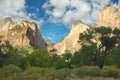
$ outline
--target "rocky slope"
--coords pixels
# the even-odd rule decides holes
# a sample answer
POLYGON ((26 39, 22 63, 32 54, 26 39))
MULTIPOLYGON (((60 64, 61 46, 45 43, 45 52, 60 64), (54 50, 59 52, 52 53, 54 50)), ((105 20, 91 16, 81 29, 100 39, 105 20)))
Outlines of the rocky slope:
POLYGON ((88 26, 84 24, 80 21, 76 21, 78 22, 74 22, 72 25, 71 30, 68 36, 65 37, 62 41, 57 44, 53 46, 56 50, 57 48, 57 54, 60 55, 63 53, 67 50, 68 50, 72 53, 74 53, 74 52, 79 50, 81 47, 79 43, 78 42, 79 38, 79 34, 85 31, 88 27, 88 26))
POLYGON ((23 20, 18 22, 13 22, 11 18, 8 17, 4 19, 3 20, 0 24, 0 36, 2 36, 2 40, 6 40, 10 42, 14 47, 16 46, 23 47, 27 47, 34 46, 40 48, 45 48, 47 45, 43 38, 42 37, 40 33, 40 31, 35 21, 30 20, 28 21, 23 20))
POLYGON ((100 14, 99 13, 98 22, 98 26, 103 26, 115 28, 118 27, 116 28, 120 28, 120 9, 110 6, 104 6, 104 7, 100 14))

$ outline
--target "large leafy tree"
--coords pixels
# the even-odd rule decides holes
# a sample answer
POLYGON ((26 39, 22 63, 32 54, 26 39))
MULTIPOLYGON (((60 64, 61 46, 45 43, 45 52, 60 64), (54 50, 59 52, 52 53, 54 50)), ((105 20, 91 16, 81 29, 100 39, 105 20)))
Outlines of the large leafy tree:
POLYGON ((28 55, 27 55, 26 59, 27 57, 27 61, 29 65, 30 66, 43 67, 49 67, 51 59, 51 58, 48 53, 46 49, 40 49, 42 50, 34 49, 32 53, 28 55))
POLYGON ((112 29, 109 27, 102 27, 104 26, 100 27, 90 28, 88 30, 83 33, 80 34, 79 41, 81 43, 82 47, 81 51, 83 55, 84 54, 90 54, 89 57, 87 55, 85 56, 89 58, 88 62, 91 61, 95 63, 95 64, 101 68, 103 68, 107 55, 116 47, 119 47, 120 45, 120 29, 114 28, 116 29, 112 29))
POLYGON ((11 51, 12 53, 13 48, 9 43, 8 41, 2 41, 1 39, 0 44, 0 67, 1 67, 7 63, 8 63, 7 59, 12 55, 11 51))
POLYGON ((20 52, 15 48, 12 47, 12 45, 8 41, 3 41, 1 40, 1 42, 0 42, 0 67, 6 66, 4 65, 13 64, 17 66, 23 67, 24 64, 26 64, 24 63, 24 57, 20 54, 20 52), (24 63, 24 64, 23 64, 24 63))

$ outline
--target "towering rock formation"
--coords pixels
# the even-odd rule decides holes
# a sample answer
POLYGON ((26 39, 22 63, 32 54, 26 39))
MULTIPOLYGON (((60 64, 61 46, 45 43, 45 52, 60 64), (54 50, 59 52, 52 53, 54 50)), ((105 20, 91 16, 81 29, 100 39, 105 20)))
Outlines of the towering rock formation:
POLYGON ((103 26, 115 28, 118 27, 116 28, 120 28, 120 9, 114 8, 116 7, 108 6, 104 6, 104 7, 100 14, 99 15, 98 22, 98 26, 103 26))
POLYGON ((57 44, 53 46, 56 50, 57 48, 57 54, 59 55, 63 54, 66 50, 70 51, 71 53, 75 53, 74 52, 79 50, 81 47, 79 43, 78 42, 80 33, 84 32, 88 27, 88 26, 84 24, 80 21, 77 21, 73 23, 71 29, 71 30, 68 36, 65 37, 62 41, 57 44))
MULTIPOLYGON (((73 53, 81 48, 80 44, 78 44, 79 36, 79 34, 85 31, 88 27, 87 25, 83 24, 84 23, 77 21, 79 22, 74 22, 76 23, 72 24, 71 30, 68 36, 64 38, 61 42, 55 45, 54 46, 55 49, 57 49, 57 53, 60 55, 66 51, 64 50, 68 50, 72 53, 73 53)), ((112 6, 104 6, 104 7, 100 14, 99 13, 98 22, 97 26, 99 26, 97 27, 104 26, 114 28, 120 28, 120 9, 118 9, 112 6)), ((93 26, 96 27, 96 25, 93 26)))
POLYGON ((28 21, 23 20, 18 22, 13 22, 11 18, 9 17, 5 18, 0 24, 0 36, 2 36, 2 40, 6 40, 10 42, 14 47, 16 46, 23 47, 27 47, 34 46, 40 48, 45 48, 47 46, 46 43, 42 37, 40 33, 40 31, 35 21, 30 20, 28 21))

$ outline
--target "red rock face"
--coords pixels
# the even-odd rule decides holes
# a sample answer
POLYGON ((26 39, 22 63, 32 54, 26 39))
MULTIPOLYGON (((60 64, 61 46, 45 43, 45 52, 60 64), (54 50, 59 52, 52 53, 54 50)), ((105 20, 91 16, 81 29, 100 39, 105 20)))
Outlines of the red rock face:
POLYGON ((116 28, 120 28, 120 9, 115 8, 110 6, 105 6, 102 11, 99 15, 98 20, 98 26, 103 26, 115 28, 118 27, 116 28))
POLYGON ((23 47, 27 47, 34 46, 40 48, 45 48, 47 45, 43 38, 42 37, 39 30, 37 25, 35 21, 23 21, 25 20, 17 22, 12 22, 11 18, 6 18, 3 20, 4 21, 0 23, 0 36, 2 36, 2 40, 6 40, 10 42, 14 47, 16 46, 23 47))

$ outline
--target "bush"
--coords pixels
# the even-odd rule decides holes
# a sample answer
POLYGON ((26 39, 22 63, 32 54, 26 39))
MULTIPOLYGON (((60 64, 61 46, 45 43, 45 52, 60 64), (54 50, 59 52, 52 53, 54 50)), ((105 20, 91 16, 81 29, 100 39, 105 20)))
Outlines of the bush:
POLYGON ((96 77, 100 76, 107 77, 112 77, 116 78, 120 77, 120 69, 116 67, 106 67, 102 69, 98 68, 99 67, 89 66, 84 66, 79 68, 73 69, 73 74, 77 76, 82 77, 90 76, 93 77, 91 76, 96 77))
POLYGON ((118 67, 120 67, 120 47, 119 47, 117 48, 116 48, 108 55, 106 60, 108 65, 114 65, 118 67))
POLYGON ((114 78, 120 77, 120 69, 119 69, 115 67, 108 67, 110 68, 105 68, 101 70, 101 76, 108 77, 116 77, 114 78))
POLYGON ((53 80, 51 76, 50 77, 51 69, 45 68, 33 67, 29 67, 31 68, 27 68, 24 72, 24 76, 25 80, 53 80))
POLYGON ((71 76, 71 70, 67 68, 63 68, 61 69, 52 71, 51 75, 54 80, 67 80, 67 78, 71 76))
POLYGON ((91 66, 92 67, 88 66, 84 66, 79 68, 73 69, 73 74, 75 74, 75 75, 80 77, 93 76, 99 76, 100 75, 100 71, 101 69, 97 67, 91 66))
POLYGON ((11 65, 7 65, 0 69, 0 80, 22 80, 23 78, 21 69, 17 66, 10 64, 11 65))

